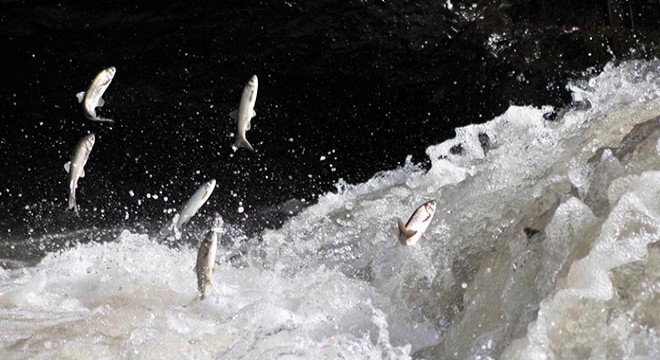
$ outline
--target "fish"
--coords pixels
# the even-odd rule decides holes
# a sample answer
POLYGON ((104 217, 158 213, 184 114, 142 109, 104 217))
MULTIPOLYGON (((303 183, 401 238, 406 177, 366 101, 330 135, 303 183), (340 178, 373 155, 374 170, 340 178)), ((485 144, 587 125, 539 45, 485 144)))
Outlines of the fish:
POLYGON ((246 132, 251 129, 251 119, 257 115, 254 108, 256 101, 258 86, 258 80, 256 75, 253 75, 245 86, 243 90, 238 110, 236 110, 230 113, 230 117, 236 119, 238 124, 237 139, 232 148, 236 151, 237 149, 242 147, 254 151, 254 149, 246 138, 246 132))
POLYGON ((208 199, 212 193, 214 189, 216 184, 216 180, 212 179, 199 187, 195 193, 192 196, 185 204, 176 221, 176 229, 180 229, 192 218, 208 199))
POLYGON ((94 121, 105 122, 114 122, 114 120, 97 116, 96 111, 96 107, 103 107, 105 103, 102 96, 112 81, 116 73, 116 68, 112 65, 98 73, 98 74, 91 83, 86 91, 80 92, 76 94, 79 103, 83 103, 83 112, 86 118, 94 121))
POLYGON ((428 227, 435 213, 437 204, 435 200, 430 200, 418 207, 409 219, 407 223, 404 224, 400 218, 397 218, 397 222, 399 230, 399 239, 402 244, 408 246, 414 245, 421 239, 426 239, 424 233, 428 227))
POLYGON ((211 276, 215 270, 215 262, 217 247, 217 242, 218 236, 216 230, 212 229, 207 234, 201 243, 199 249, 195 269, 197 280, 198 290, 200 294, 200 301, 205 299, 207 290, 212 285, 211 276))
POLYGON ((85 136, 76 144, 70 161, 63 165, 69 176, 69 193, 68 208, 69 210, 73 209, 76 215, 79 216, 78 207, 76 203, 76 192, 78 185, 78 179, 85 177, 84 167, 88 159, 95 142, 95 134, 89 134, 85 136))

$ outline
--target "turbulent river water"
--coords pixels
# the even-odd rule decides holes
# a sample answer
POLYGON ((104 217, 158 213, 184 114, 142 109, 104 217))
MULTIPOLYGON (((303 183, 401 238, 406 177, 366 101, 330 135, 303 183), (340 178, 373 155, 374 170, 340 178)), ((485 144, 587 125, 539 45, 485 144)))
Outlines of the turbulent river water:
MULTIPOLYGON (((429 170, 409 161, 404 167, 379 173, 364 184, 337 183, 337 190, 320 196, 317 202, 286 221, 282 227, 248 236, 229 224, 222 227, 212 287, 204 301, 198 301, 194 266, 198 245, 195 241, 173 244, 160 240, 158 234, 128 230, 119 223, 109 228, 27 238, 20 242, 1 238, 4 255, 14 248, 41 249, 37 260, 3 259, 0 271, 0 359, 225 358, 266 359, 368 358, 373 359, 589 359, 619 358, 656 359, 660 357, 660 61, 631 61, 605 67, 601 74, 569 83, 574 105, 564 110, 513 105, 503 114, 483 124, 457 128, 455 138, 425 149, 432 163, 429 170), (438 210, 426 234, 428 240, 407 248, 398 243, 395 217, 407 218, 416 207, 431 198, 438 200, 438 210), (543 115, 553 111, 559 116, 552 122, 543 115)), ((200 239, 204 226, 187 230, 189 238, 200 239)))

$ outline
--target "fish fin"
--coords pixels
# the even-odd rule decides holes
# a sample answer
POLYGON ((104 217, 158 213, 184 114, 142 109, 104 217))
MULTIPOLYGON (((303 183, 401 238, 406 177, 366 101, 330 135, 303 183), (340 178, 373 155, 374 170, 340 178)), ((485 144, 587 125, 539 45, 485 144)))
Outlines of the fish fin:
POLYGON ((236 120, 238 119, 238 110, 233 110, 235 111, 230 112, 229 116, 233 119, 236 120))
POLYGON ((97 107, 103 107, 105 104, 105 102, 103 98, 100 98, 97 104, 97 107))
POLYGON ((255 117, 256 115, 256 111, 253 109, 252 108, 251 114, 251 118, 255 117))
POLYGON ((81 169, 80 178, 84 178, 85 177, 85 173, 84 168, 81 169))
POLYGON ((405 236, 407 237, 411 237, 417 234, 417 231, 413 230, 406 230, 404 233, 405 236))
POLYGON ((114 120, 112 119, 106 118, 97 117, 93 118, 90 118, 90 120, 100 122, 114 122, 114 120))
POLYGON ((235 152, 238 148, 244 148, 249 149, 249 150, 254 152, 254 150, 250 143, 245 139, 241 139, 239 138, 232 146, 235 152))
POLYGON ((401 218, 396 217, 397 222, 399 231, 400 234, 404 234, 406 232, 406 228, 405 225, 401 219, 401 218))
POLYGON ((251 130, 251 122, 252 121, 248 120, 246 126, 246 131, 251 130))
POLYGON ((78 93, 77 92, 76 96, 79 103, 83 103, 82 102, 84 98, 85 92, 83 91, 78 93))
POLYGON ((68 162, 64 164, 64 168, 67 173, 69 173, 70 172, 71 162, 72 161, 68 161, 68 162))

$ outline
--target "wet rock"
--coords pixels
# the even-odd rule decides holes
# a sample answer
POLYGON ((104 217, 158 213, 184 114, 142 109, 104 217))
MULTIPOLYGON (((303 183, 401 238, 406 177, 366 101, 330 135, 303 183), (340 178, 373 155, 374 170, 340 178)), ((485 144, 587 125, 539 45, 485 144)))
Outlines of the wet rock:
POLYGON ((490 149, 490 138, 488 134, 483 132, 480 132, 478 135, 478 139, 483 150, 485 151, 489 149, 490 149))
POLYGON ((587 162, 591 164, 598 164, 606 151, 610 151, 621 163, 625 164, 630 155, 635 152, 638 147, 648 139, 656 138, 660 137, 660 117, 635 125, 632 130, 623 138, 618 146, 614 147, 609 147, 607 146, 597 149, 592 157, 587 162))
POLYGON ((559 121, 563 117, 566 112, 567 108, 563 108, 561 109, 554 109, 543 114, 543 118, 548 121, 559 121))
POLYGON ((285 221, 291 217, 296 215, 306 207, 307 203, 297 199, 291 199, 283 203, 269 207, 259 209, 250 215, 243 223, 248 234, 258 234, 265 228, 277 228, 285 221))
POLYGON ((619 146, 613 150, 613 154, 624 164, 628 158, 638 147, 642 143, 648 139, 659 136, 658 133, 660 130, 660 116, 659 118, 653 119, 637 125, 623 138, 619 146))
POLYGON ((543 116, 544 119, 550 121, 554 121, 557 119, 558 115, 559 114, 555 111, 551 111, 551 112, 544 113, 543 116))
POLYGON ((460 143, 451 147, 449 151, 452 155, 461 155, 464 153, 464 149, 462 144, 460 143))
POLYGON ((535 235, 541 232, 540 231, 540 230, 530 227, 525 227, 523 230, 523 231, 529 240, 530 239, 535 235))
POLYGON ((570 105, 574 110, 578 110, 582 111, 590 109, 592 107, 591 103, 587 100, 584 100, 580 101, 572 101, 570 105))
POLYGON ((430 170, 432 166, 432 162, 430 158, 427 156, 422 159, 422 160, 418 165, 422 170, 426 171, 430 170))

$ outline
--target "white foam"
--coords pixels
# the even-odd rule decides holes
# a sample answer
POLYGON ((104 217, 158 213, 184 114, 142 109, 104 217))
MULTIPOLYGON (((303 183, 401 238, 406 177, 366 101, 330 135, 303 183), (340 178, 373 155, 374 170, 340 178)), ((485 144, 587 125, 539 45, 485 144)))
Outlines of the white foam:
MULTIPOLYGON (((0 338, 5 349, 20 349, 28 356, 87 358, 92 354, 106 354, 110 357, 179 358, 212 357, 216 355, 258 357, 292 352, 302 359, 315 354, 343 354, 349 357, 371 356, 387 349, 407 358, 411 347, 393 347, 386 338, 378 337, 378 329, 388 325, 384 318, 376 325, 371 318, 376 309, 369 300, 376 295, 368 285, 348 278, 341 273, 321 268, 287 276, 259 267, 235 268, 226 263, 218 266, 213 278, 214 284, 206 301, 196 302, 195 274, 192 270, 196 250, 188 248, 176 250, 157 243, 145 236, 124 232, 116 241, 108 243, 92 243, 49 255, 35 268, 28 269, 5 286, 0 296, 4 319, 15 319, 10 323, 3 320, 0 338)), ((11 351, 3 353, 10 357, 11 351)))

